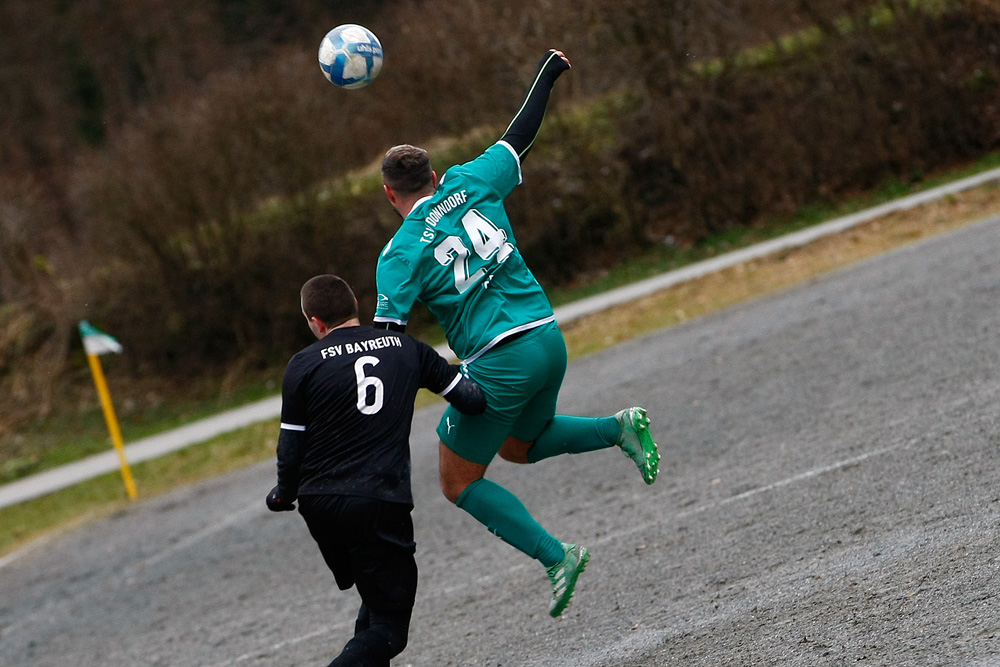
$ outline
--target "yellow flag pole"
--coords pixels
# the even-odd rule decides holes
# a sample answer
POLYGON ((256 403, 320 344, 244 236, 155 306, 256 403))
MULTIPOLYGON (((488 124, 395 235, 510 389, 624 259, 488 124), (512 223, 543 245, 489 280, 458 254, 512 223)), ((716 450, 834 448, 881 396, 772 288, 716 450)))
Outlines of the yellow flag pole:
POLYGON ((101 364, 97 354, 86 354, 100 399, 106 423, 119 459, 123 479, 128 496, 130 500, 135 500, 137 496, 137 491, 133 476, 125 455, 123 441, 101 364))

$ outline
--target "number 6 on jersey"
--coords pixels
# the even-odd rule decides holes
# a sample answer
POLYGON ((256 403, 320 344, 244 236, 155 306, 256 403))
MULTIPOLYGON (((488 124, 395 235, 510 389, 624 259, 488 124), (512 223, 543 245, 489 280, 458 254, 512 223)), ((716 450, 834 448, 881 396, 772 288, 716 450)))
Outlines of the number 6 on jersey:
POLYGON ((365 366, 374 366, 379 363, 379 359, 373 356, 362 356, 355 361, 354 368, 357 381, 357 408, 362 414, 373 415, 380 411, 383 406, 384 398, 384 384, 380 378, 373 376, 365 376, 365 366), (373 388, 370 397, 368 389, 373 388))

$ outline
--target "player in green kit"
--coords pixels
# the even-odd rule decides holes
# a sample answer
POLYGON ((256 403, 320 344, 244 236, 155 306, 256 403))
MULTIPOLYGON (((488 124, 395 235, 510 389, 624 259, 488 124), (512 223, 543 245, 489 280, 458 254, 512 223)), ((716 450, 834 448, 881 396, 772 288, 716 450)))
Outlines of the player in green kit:
POLYGON ((403 331, 415 302, 423 302, 442 325, 449 344, 487 396, 488 411, 474 418, 447 407, 438 427, 441 487, 445 496, 514 547, 543 563, 552 584, 551 616, 558 616, 566 607, 590 555, 585 547, 561 542, 539 525, 516 496, 483 476, 496 454, 511 462, 530 463, 561 454, 586 452, 618 446, 635 462, 647 484, 655 482, 660 456, 650 434, 645 410, 636 406, 602 418, 555 415, 558 394, 567 366, 567 351, 548 298, 520 255, 503 201, 521 181, 521 164, 538 134, 554 81, 571 66, 561 51, 547 51, 520 108, 500 141, 470 162, 450 168, 439 181, 425 150, 405 144, 388 150, 381 171, 387 197, 404 222, 381 253, 377 268, 378 299, 374 325, 403 331))

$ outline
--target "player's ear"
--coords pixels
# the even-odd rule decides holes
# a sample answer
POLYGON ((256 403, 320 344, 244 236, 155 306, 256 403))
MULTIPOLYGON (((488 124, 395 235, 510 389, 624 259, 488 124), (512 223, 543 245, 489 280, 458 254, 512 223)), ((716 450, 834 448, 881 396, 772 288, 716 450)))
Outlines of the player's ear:
POLYGON ((436 173, 433 169, 431 172, 431 179, 432 189, 436 190, 437 188, 438 182, 438 178, 436 173))
POLYGON ((394 191, 387 185, 383 185, 384 191, 387 197, 391 204, 396 205, 396 195, 394 191))
POLYGON ((313 316, 308 318, 308 323, 310 329, 317 339, 323 338, 329 331, 325 323, 317 317, 313 316))

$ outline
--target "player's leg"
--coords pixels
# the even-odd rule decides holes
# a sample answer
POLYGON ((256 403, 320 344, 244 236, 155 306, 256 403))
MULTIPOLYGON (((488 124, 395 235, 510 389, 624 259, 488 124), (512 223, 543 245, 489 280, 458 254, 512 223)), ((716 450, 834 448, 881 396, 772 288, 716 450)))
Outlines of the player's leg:
MULTIPOLYGON (((550 603, 550 615, 558 616, 565 610, 574 592, 577 579, 583 571, 589 557, 588 549, 579 545, 563 543, 550 535, 532 516, 520 500, 506 489, 489 480, 480 478, 469 485, 460 496, 456 504, 486 526, 491 532, 527 555, 541 562, 545 567, 552 586, 552 597, 550 603)), ((440 449, 449 452, 443 444, 440 449)))
POLYGON ((501 456, 510 461, 532 463, 561 454, 589 452, 614 446, 620 431, 620 426, 614 418, 597 418, 556 415, 556 404, 567 367, 567 352, 564 339, 558 327, 554 324, 541 331, 534 342, 539 349, 547 372, 544 382, 526 403, 512 426, 510 436, 501 449, 501 456))
POLYGON ((359 534, 358 522, 363 522, 364 518, 351 511, 349 506, 345 507, 346 497, 331 495, 306 495, 298 497, 299 510, 311 535, 316 542, 325 561, 335 578, 338 587, 342 590, 346 590, 354 586, 355 578, 350 559, 350 552, 357 545, 345 537, 359 534))
MULTIPOLYGON (((608 417, 591 418, 556 415, 546 424, 533 441, 513 437, 509 437, 499 452, 505 460, 519 463, 534 463, 544 459, 564 454, 578 454, 616 446, 635 463, 646 483, 651 485, 657 477, 660 457, 657 446, 649 430, 650 421, 644 408, 633 406, 608 417)), ((532 412, 526 411, 525 416, 529 417, 532 412)))
POLYGON ((375 624, 375 631, 370 631, 373 626, 371 611, 363 601, 355 625, 355 635, 345 646, 337 657, 327 667, 354 667, 360 665, 370 665, 374 667, 390 667, 390 658, 381 655, 384 641, 383 633, 379 632, 378 623, 375 624))
POLYGON ((507 436, 499 452, 503 459, 518 463, 527 463, 566 453, 580 453, 614 446, 620 432, 620 425, 613 417, 598 418, 555 415, 557 398, 567 367, 567 353, 564 339, 557 325, 553 323, 538 328, 495 352, 489 353, 469 367, 470 375, 483 385, 499 384, 489 398, 490 405, 499 403, 509 406, 508 413, 511 421, 507 436))
POLYGON ((458 455, 443 442, 439 444, 441 481, 443 491, 449 500, 468 513, 507 543, 531 557, 540 561, 548 567, 561 561, 564 556, 561 543, 546 532, 517 497, 501 486, 483 477, 488 466, 469 461, 458 455))
POLYGON ((565 371, 565 358, 560 369, 553 372, 549 356, 539 339, 544 337, 544 331, 534 331, 520 338, 514 343, 479 359, 469 371, 487 394, 488 410, 483 416, 469 417, 447 410, 437 430, 440 437, 442 487, 449 498, 502 539, 545 565, 553 590, 550 614, 556 617, 565 609, 573 593, 577 578, 583 570, 589 556, 586 548, 563 543, 553 537, 538 524, 518 498, 502 487, 483 477, 487 466, 505 441, 517 417, 538 392, 551 383, 553 374, 561 376, 565 371))
MULTIPOLYGON (((534 463, 549 458, 565 454, 579 454, 609 448, 617 443, 622 431, 620 423, 614 416, 604 417, 585 417, 562 415, 553 415, 545 424, 541 431, 532 439, 509 436, 500 451, 501 458, 516 463, 534 463)), ((526 422, 535 421, 529 413, 525 413, 526 422)), ((525 432, 529 433, 533 430, 529 427, 525 432)), ((543 407, 539 412, 548 412, 543 407)))
POLYGON ((365 512, 372 510, 368 531, 359 547, 352 552, 352 561, 357 581, 357 588, 367 612, 366 624, 356 623, 356 634, 347 644, 339 657, 330 663, 330 667, 353 665, 389 665, 391 659, 403 651, 407 643, 409 626, 417 587, 417 569, 414 557, 415 547, 410 506, 366 499, 356 499, 365 512))
POLYGON ((327 667, 354 667, 358 665, 389 667, 391 658, 402 652, 406 645, 410 616, 409 612, 369 612, 368 627, 354 636, 345 646, 339 655, 327 667))
POLYGON ((446 498, 453 504, 457 504, 460 497, 467 487, 485 476, 489 464, 473 462, 455 453, 443 442, 439 442, 439 473, 441 489, 446 498))
POLYGON ((357 635, 369 628, 371 624, 370 615, 370 611, 367 605, 363 602, 362 602, 355 624, 355 635, 357 635))
POLYGON ((562 561, 564 554, 561 543, 546 532, 534 519, 520 500, 506 489, 484 478, 487 467, 499 450, 525 403, 547 382, 548 374, 544 366, 544 357, 537 345, 530 343, 540 335, 532 330, 512 343, 492 351, 479 359, 467 369, 486 394, 488 406, 485 413, 475 416, 463 415, 449 405, 439 423, 441 487, 446 497, 508 543, 548 567, 562 561))
POLYGON ((410 506, 364 498, 344 497, 306 496, 299 499, 302 512, 310 531, 317 540, 324 558, 332 568, 341 589, 355 583, 362 598, 362 606, 355 624, 355 634, 330 666, 359 665, 389 665, 389 660, 405 649, 417 582, 417 571, 414 556, 415 548, 410 506))
MULTIPOLYGON (((574 592, 577 579, 584 569, 589 558, 589 551, 583 546, 564 543, 551 536, 534 518, 519 499, 503 487, 482 477, 487 467, 482 465, 480 474, 469 482, 453 502, 488 528, 491 532, 527 555, 541 562, 546 570, 552 589, 549 611, 552 616, 558 616, 565 610, 574 592)), ((441 454, 442 486, 446 484, 445 479, 463 479, 456 471, 471 473, 476 465, 463 459, 442 442, 439 446, 441 454)), ((450 489, 452 496, 457 489, 456 485, 450 489)), ((475 476, 469 473, 467 479, 475 476)))
POLYGON ((549 372, 547 380, 523 407, 500 451, 501 458, 518 463, 532 463, 563 454, 578 454, 617 446, 634 461, 647 484, 654 482, 658 471, 659 454, 648 428, 649 420, 643 408, 629 408, 611 416, 591 418, 555 414, 557 398, 566 370, 566 347, 561 333, 555 325, 542 332, 533 342, 543 349, 549 372))

